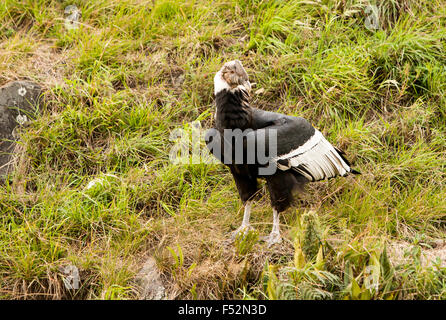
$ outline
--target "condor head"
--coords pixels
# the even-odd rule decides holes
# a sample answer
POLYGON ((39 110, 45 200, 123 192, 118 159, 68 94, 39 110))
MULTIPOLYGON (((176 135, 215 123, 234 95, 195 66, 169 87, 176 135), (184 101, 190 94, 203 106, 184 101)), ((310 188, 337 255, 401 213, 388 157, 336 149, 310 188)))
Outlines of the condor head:
POLYGON ((249 94, 251 90, 251 85, 249 81, 248 75, 242 64, 239 60, 234 60, 226 63, 223 66, 216 74, 214 78, 214 91, 215 95, 224 89, 231 90, 237 88, 244 90, 249 94))

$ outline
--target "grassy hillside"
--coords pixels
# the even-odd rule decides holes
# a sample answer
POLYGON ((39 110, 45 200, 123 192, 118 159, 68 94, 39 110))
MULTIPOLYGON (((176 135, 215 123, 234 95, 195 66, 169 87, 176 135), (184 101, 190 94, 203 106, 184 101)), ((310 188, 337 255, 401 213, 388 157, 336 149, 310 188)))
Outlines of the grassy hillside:
POLYGON ((22 132, 22 153, 15 173, 7 184, 0 186, 0 299, 136 299, 133 278, 149 255, 155 257, 170 298, 201 299, 446 299, 446 126, 446 2, 442 0, 377 0, 378 20, 366 1, 354 0, 275 1, 198 1, 93 0, 89 1, 7 0, 0 3, 0 86, 13 79, 32 79, 46 88, 39 118, 22 132), (243 209, 230 173, 220 164, 174 165, 169 159, 171 132, 198 119, 205 129, 213 126, 213 76, 225 61, 240 58, 256 86, 252 99, 253 106, 308 118, 333 144, 343 149, 362 175, 313 183, 296 207, 281 215, 284 243, 269 249, 257 238, 270 232, 273 214, 264 192, 253 208, 252 221, 257 231, 231 245, 228 233, 240 225, 243 209), (75 291, 64 288, 61 267, 72 264, 80 270, 81 288, 75 291), (82 11, 79 28, 66 29, 64 7, 74 4, 82 11))

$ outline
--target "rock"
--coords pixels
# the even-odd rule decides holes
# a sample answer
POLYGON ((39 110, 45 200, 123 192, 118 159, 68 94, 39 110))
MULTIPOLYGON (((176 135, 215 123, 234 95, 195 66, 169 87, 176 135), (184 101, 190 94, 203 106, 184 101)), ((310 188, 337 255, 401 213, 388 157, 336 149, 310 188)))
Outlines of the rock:
POLYGON ((179 89, 183 85, 185 78, 184 74, 180 74, 179 76, 173 79, 173 86, 175 89, 179 89))
POLYGON ((65 8, 64 12, 66 16, 65 21, 65 26, 68 30, 77 29, 79 28, 80 23, 79 21, 81 17, 81 12, 77 7, 76 5, 69 5, 65 8))
MULTIPOLYGON (((444 239, 437 239, 432 241, 432 246, 420 246, 420 263, 423 268, 427 268, 431 267, 438 262, 440 267, 445 268, 446 266, 446 245, 444 239)), ((411 243, 403 241, 393 241, 389 243, 387 248, 390 261, 391 261, 394 266, 401 265, 409 264, 413 264, 413 257, 410 253, 413 249, 415 245, 411 243)))
POLYGON ((165 298, 165 288, 162 283, 155 259, 153 257, 149 257, 144 264, 142 268, 137 275, 135 279, 138 288, 137 289, 139 293, 139 300, 160 300, 165 298))
POLYGON ((63 274, 63 278, 62 279, 66 289, 70 290, 74 289, 75 290, 79 289, 80 279, 79 269, 74 265, 69 264, 71 265, 59 266, 59 271, 63 274))
POLYGON ((16 127, 25 125, 28 121, 33 119, 38 111, 38 106, 41 93, 41 87, 33 82, 25 81, 13 81, 0 88, 0 181, 6 178, 7 175, 13 171, 13 157, 18 137, 15 133, 16 127))

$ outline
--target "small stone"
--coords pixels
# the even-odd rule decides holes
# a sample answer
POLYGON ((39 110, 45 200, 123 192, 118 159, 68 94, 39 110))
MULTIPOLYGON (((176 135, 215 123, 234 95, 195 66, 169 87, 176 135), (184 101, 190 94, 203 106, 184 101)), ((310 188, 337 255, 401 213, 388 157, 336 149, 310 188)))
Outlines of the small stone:
POLYGON ((103 186, 103 184, 104 180, 102 179, 94 179, 92 180, 87 184, 86 189, 87 190, 92 188, 98 185, 103 186))
POLYGON ((181 88, 182 84, 183 85, 185 78, 184 74, 181 74, 176 77, 174 78, 173 79, 172 83, 174 88, 177 89, 181 88))
POLYGON ((81 17, 81 11, 74 5, 70 5, 65 8, 64 12, 67 17, 65 19, 65 27, 69 30, 78 29, 78 27, 80 23, 79 21, 81 17))
POLYGON ((139 293, 139 300, 161 300, 165 298, 165 288, 161 280, 158 268, 157 268, 155 259, 153 257, 149 257, 144 264, 142 268, 136 276, 135 281, 137 285, 137 289, 139 293))
POLYGON ((70 290, 75 289, 75 290, 79 289, 80 280, 80 276, 78 268, 74 265, 65 265, 67 266, 63 266, 59 267, 59 271, 63 274, 63 278, 62 279, 66 289, 70 290))

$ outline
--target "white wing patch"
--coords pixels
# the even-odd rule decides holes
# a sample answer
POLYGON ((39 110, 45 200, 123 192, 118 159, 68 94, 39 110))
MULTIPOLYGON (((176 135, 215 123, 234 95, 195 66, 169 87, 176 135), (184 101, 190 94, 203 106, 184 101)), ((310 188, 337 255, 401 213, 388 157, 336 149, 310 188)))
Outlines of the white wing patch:
POLYGON ((317 129, 314 135, 304 144, 296 149, 287 154, 279 156, 275 158, 277 165, 280 170, 286 170, 293 169, 301 174, 311 181, 317 181, 334 177, 339 175, 344 176, 351 171, 350 167, 342 158, 334 148, 323 136, 317 129), (281 163, 276 161, 282 160, 281 163), (286 165, 282 163, 288 163, 286 165))

